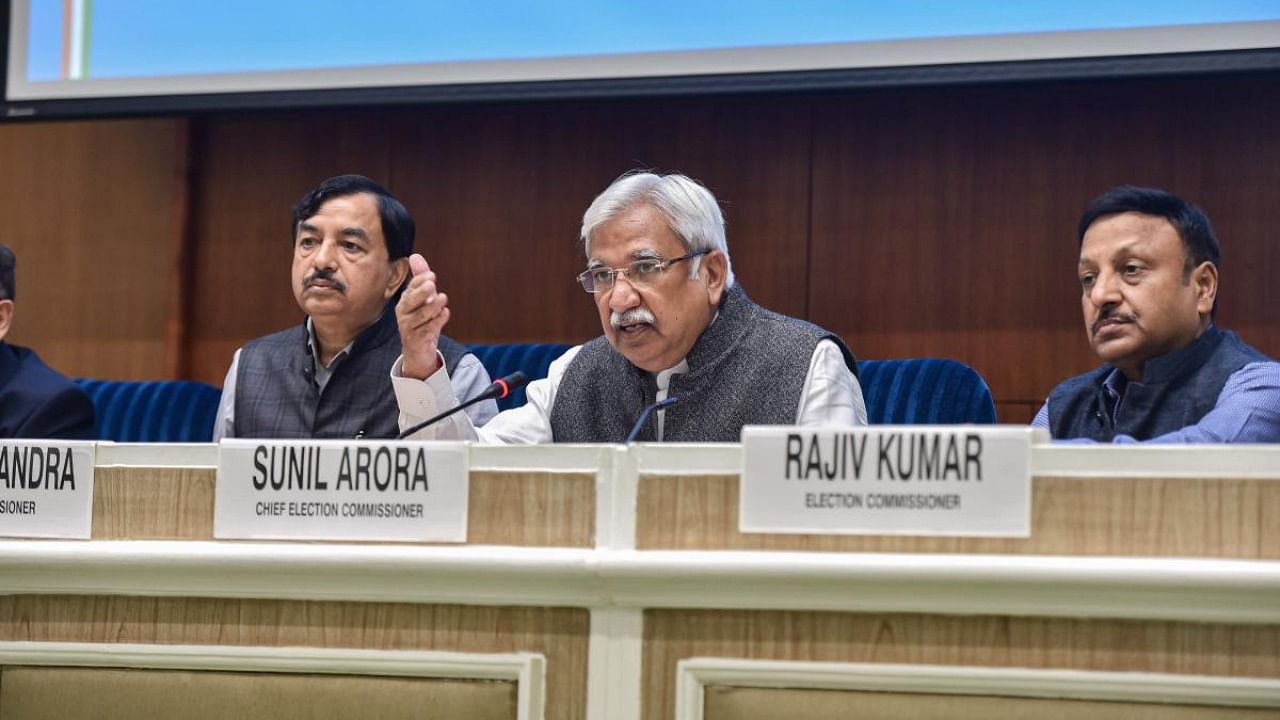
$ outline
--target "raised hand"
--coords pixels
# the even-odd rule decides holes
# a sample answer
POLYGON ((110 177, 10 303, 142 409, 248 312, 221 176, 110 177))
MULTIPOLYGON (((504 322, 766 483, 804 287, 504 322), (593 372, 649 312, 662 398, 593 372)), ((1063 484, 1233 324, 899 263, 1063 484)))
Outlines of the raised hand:
POLYGON ((419 379, 425 379, 438 370, 440 365, 437 349, 438 339, 451 314, 447 306, 448 296, 437 291, 436 276, 422 255, 415 253, 409 259, 412 278, 396 306, 397 321, 403 348, 403 376, 419 379))

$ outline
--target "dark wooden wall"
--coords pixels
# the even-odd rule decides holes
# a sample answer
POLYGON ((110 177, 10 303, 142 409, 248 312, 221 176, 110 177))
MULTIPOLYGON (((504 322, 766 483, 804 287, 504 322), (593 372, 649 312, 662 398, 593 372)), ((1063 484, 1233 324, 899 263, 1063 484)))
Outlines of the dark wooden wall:
POLYGON ((17 313, 8 340, 35 348, 49 364, 69 374, 107 378, 157 378, 169 375, 179 337, 173 332, 171 311, 178 289, 174 272, 185 204, 183 123, 171 120, 141 120, 124 122, 83 122, 0 126, 0 242, 9 245, 17 255, 17 313))
POLYGON ((20 253, 20 318, 11 339, 35 347, 67 374, 124 378, 189 377, 219 384, 232 353, 243 341, 299 321, 289 288, 289 208, 294 200, 327 176, 353 171, 377 178, 405 201, 419 223, 418 242, 452 298, 451 335, 468 342, 580 341, 600 332, 590 300, 571 280, 583 263, 576 241, 577 222, 590 199, 622 171, 639 166, 684 172, 708 183, 724 206, 735 270, 747 290, 765 306, 815 321, 842 335, 862 358, 946 356, 967 362, 988 378, 1004 421, 1026 421, 1054 382, 1094 365, 1082 328, 1075 278, 1075 222, 1085 201, 1114 184, 1127 182, 1165 187, 1202 205, 1214 221, 1225 249, 1219 320, 1265 351, 1280 356, 1280 251, 1270 235, 1280 222, 1280 74, 863 90, 809 94, 510 103, 202 116, 190 118, 0 125, 0 211, 8 220, 0 236, 20 253))

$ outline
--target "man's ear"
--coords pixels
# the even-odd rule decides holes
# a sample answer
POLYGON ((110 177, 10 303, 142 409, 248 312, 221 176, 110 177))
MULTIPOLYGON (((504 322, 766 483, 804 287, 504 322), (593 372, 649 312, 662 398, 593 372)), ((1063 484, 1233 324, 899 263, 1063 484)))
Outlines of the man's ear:
POLYGON ((10 329, 16 309, 15 304, 11 299, 0 300, 0 342, 4 339, 10 329))
POLYGON ((1197 293, 1197 308, 1199 315, 1203 318, 1210 317, 1215 303, 1219 280, 1217 267, 1211 262, 1205 261, 1192 270, 1190 280, 1197 293))
POLYGON ((699 272, 707 286, 710 303, 718 306, 722 300, 727 276, 727 259, 724 253, 718 250, 714 250, 702 258, 699 272))
POLYGON ((400 258, 392 262, 392 269, 388 285, 384 290, 384 298, 389 300, 405 283, 410 274, 410 267, 408 257, 400 258))

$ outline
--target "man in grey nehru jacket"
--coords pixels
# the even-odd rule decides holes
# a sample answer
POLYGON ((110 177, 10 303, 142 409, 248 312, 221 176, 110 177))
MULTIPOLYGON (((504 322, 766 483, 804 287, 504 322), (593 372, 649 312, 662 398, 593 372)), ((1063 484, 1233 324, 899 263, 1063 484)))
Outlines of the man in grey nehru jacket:
MULTIPOLYGON (((354 174, 329 178, 297 202, 293 209, 292 290, 306 320, 298 326, 252 341, 236 352, 226 378, 213 438, 284 438, 309 439, 394 438, 397 433, 398 410, 390 389, 390 369, 402 350, 394 306, 415 262, 426 264, 414 251, 415 223, 401 202, 371 179, 354 174)), ((478 359, 462 345, 442 336, 438 343, 460 394, 467 398, 488 387, 489 377, 478 359)), ((481 424, 497 412, 496 404, 491 401, 471 407, 472 419, 481 424)))
MULTIPOLYGON (((711 191, 686 176, 633 172, 618 179, 596 198, 584 214, 580 235, 589 262, 577 280, 596 303, 605 335, 571 349, 551 364, 548 378, 531 383, 526 405, 502 413, 478 429, 460 412, 417 433, 416 438, 473 439, 491 443, 622 442, 650 405, 671 397, 677 402, 650 415, 635 438, 642 441, 738 442, 743 425, 866 425, 866 414, 853 355, 838 337, 810 323, 771 312, 753 303, 733 277, 721 211, 711 191)), ((404 429, 454 406, 457 402, 437 343, 448 316, 446 296, 437 292, 435 275, 425 268, 411 282, 397 308, 405 353, 392 375, 404 429)))

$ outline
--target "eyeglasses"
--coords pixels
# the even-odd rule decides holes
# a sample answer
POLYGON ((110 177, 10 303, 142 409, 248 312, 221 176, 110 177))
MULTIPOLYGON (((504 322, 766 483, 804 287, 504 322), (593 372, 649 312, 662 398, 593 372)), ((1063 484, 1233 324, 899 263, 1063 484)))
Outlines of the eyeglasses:
POLYGON ((631 284, 639 286, 648 286, 656 283, 671 265, 708 254, 712 250, 703 250, 668 260, 652 259, 642 259, 634 261, 622 268, 597 267, 588 269, 577 276, 577 280, 586 292, 595 294, 611 291, 619 274, 624 275, 631 284))

